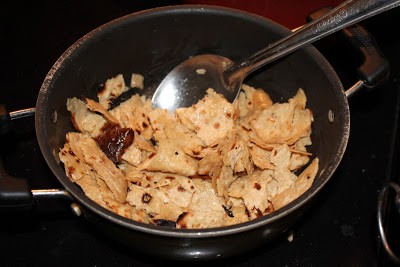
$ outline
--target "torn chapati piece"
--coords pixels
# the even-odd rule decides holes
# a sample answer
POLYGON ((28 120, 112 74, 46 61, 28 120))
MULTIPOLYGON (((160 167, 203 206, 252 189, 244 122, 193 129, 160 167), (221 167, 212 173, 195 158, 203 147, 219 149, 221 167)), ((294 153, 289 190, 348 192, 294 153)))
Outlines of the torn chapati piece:
POLYGON ((302 89, 284 103, 274 103, 264 90, 244 85, 237 100, 231 103, 211 89, 207 89, 207 95, 196 104, 187 108, 181 108, 172 113, 167 110, 153 109, 150 100, 137 94, 110 109, 113 100, 133 87, 142 90, 144 86, 143 76, 133 73, 130 83, 131 87, 127 87, 121 74, 106 81, 96 100, 85 98, 81 100, 75 97, 67 100, 67 109, 71 114, 71 120, 77 132, 67 132, 65 145, 58 154, 70 180, 82 188, 86 196, 101 206, 119 215, 139 222, 182 229, 220 227, 246 222, 278 210, 302 195, 311 187, 318 172, 318 159, 306 149, 313 143, 310 137, 313 119, 311 110, 306 107, 306 95, 302 89))

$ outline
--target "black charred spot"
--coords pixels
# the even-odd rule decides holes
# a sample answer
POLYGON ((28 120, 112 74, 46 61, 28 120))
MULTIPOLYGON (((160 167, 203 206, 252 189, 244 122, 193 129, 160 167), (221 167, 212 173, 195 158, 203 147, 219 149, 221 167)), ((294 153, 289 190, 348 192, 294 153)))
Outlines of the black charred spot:
POLYGON ((157 143, 156 142, 154 139, 150 139, 151 144, 154 146, 156 146, 157 143))
POLYGON ((176 178, 172 176, 166 176, 165 179, 172 180, 174 180, 176 178))
POLYGON ((228 216, 233 218, 234 216, 233 212, 227 207, 223 205, 222 206, 225 212, 228 216))
POLYGON ((183 223, 183 221, 188 214, 188 212, 182 212, 184 213, 180 214, 178 218, 176 223, 180 225, 181 228, 187 228, 187 225, 183 223))
POLYGON ((211 148, 214 148, 218 146, 218 143, 216 143, 212 145, 211 144, 211 148))
POLYGON ((176 222, 169 220, 161 219, 157 219, 155 220, 154 221, 157 226, 159 226, 172 228, 176 228, 176 222))
POLYGON ((193 190, 194 188, 193 184, 190 188, 193 190))
POLYGON ((254 188, 258 190, 262 189, 261 188, 261 185, 258 183, 254 183, 254 188))
POLYGON ((145 192, 142 196, 142 202, 146 204, 149 204, 151 202, 152 198, 152 196, 150 194, 146 193, 145 192))
POLYGON ((68 150, 68 152, 70 155, 75 156, 75 154, 72 150, 68 150))
POLYGON ((149 125, 145 122, 142 122, 142 126, 144 129, 148 128, 149 125))
POLYGON ((181 192, 187 191, 181 186, 178 186, 177 190, 181 192))
POLYGON ((274 211, 275 210, 272 202, 269 201, 269 205, 268 206, 265 210, 264 213, 270 213, 274 211))
POLYGON ((189 177, 193 179, 196 178, 204 180, 210 180, 213 178, 209 175, 203 175, 195 174, 197 175, 189 176, 189 177))
POLYGON ((250 132, 250 130, 242 126, 241 125, 241 129, 246 132, 250 132))
POLYGON ((250 218, 250 213, 248 209, 246 207, 245 212, 245 214, 248 215, 246 216, 250 218))
POLYGON ((175 151, 175 155, 179 155, 179 152, 175 151))
POLYGON ((263 214, 259 208, 253 207, 253 210, 256 211, 256 216, 259 217, 263 216, 263 214))

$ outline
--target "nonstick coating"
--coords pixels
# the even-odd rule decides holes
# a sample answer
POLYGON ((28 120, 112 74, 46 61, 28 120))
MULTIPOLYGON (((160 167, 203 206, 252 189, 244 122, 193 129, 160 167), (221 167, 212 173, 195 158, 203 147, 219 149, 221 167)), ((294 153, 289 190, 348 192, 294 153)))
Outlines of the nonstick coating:
POLYGON ((308 105, 314 115, 311 152, 320 159, 320 170, 312 187, 299 198, 283 208, 271 214, 243 224, 227 227, 197 230, 172 229, 142 224, 121 217, 101 207, 86 197, 79 187, 68 179, 57 155, 65 140, 65 134, 73 129, 66 107, 67 98, 77 96, 94 97, 98 86, 107 79, 120 73, 129 81, 131 73, 139 73, 145 76, 145 90, 140 92, 150 97, 161 79, 176 65, 190 56, 205 53, 213 53, 228 57, 234 60, 247 56, 264 47, 269 43, 288 34, 289 30, 267 19, 237 10, 207 6, 174 6, 154 9, 133 14, 117 19, 98 28, 83 37, 70 47, 56 62, 44 80, 37 100, 36 131, 41 150, 50 168, 61 183, 84 209, 86 216, 100 232, 132 248, 152 255, 176 259, 210 259, 231 256, 253 248, 279 235, 294 223, 329 179, 342 158, 349 136, 349 108, 341 83, 335 72, 326 60, 311 46, 296 52, 252 74, 245 82, 250 85, 264 88, 274 101, 285 101, 294 95, 299 88, 303 88, 308 98, 308 105), (334 121, 328 119, 330 110, 334 115, 334 121))

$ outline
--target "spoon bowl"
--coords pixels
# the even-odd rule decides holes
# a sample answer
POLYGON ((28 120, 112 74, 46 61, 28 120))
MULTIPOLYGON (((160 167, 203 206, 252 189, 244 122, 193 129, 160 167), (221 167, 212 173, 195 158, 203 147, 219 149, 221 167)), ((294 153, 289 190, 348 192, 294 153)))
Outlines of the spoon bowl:
POLYGON ((211 88, 218 93, 222 94, 228 101, 233 102, 239 94, 242 83, 249 74, 263 66, 276 60, 330 34, 363 20, 398 6, 400 4, 400 0, 382 0, 378 1, 364 0, 347 0, 320 18, 302 27, 288 36, 269 45, 246 59, 236 62, 221 56, 208 54, 191 57, 180 64, 171 71, 159 85, 152 98, 152 103, 154 108, 158 108, 167 109, 173 111, 178 108, 191 106, 196 103, 206 95, 206 91, 211 88))
MULTIPOLYGON (((174 110, 180 107, 187 107, 199 101, 205 95, 205 91, 209 88, 213 88, 217 92, 223 94, 228 100, 232 102, 235 100, 240 88, 228 85, 225 79, 225 69, 234 64, 229 58, 211 54, 205 54, 192 57, 184 61, 173 69, 163 80, 154 94, 152 100, 153 106, 164 109, 174 110)), ((240 86, 240 83, 235 86, 240 86)))

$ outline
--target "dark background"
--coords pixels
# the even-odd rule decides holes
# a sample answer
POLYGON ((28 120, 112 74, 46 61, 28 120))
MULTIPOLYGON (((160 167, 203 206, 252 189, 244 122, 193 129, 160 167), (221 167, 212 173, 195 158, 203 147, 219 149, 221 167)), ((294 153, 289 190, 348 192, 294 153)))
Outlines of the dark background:
MULTIPOLYGON (((398 138, 399 86, 400 55, 398 51, 400 44, 397 28, 400 11, 396 9, 366 21, 362 24, 374 35, 381 49, 391 64, 391 74, 385 85, 372 92, 360 92, 350 100, 351 116, 351 134, 347 150, 339 167, 312 207, 290 231, 293 235, 293 241, 289 242, 286 235, 247 254, 217 262, 221 266, 391 266, 382 248, 376 225, 376 211, 378 191, 388 179, 398 179, 398 151, 394 141, 398 138)), ((34 106, 42 82, 51 66, 66 49, 84 34, 110 20, 142 9, 169 4, 182 4, 184 1, 139 1, 117 0, 84 1, 70 0, 48 1, 13 1, 0 2, 0 15, 2 30, 0 35, 1 75, 0 103, 6 103, 10 111, 34 106)), ((101 233, 94 231, 86 221, 73 215, 69 208, 69 201, 38 201, 33 210, 17 213, 0 213, 0 266, 129 266, 180 265, 139 255, 103 237, 101 233)), ((12 123, 13 131, 1 139, 1 153, 8 172, 13 175, 26 178, 32 188, 59 188, 60 184, 47 167, 41 155, 35 136, 33 117, 12 123)), ((353 52, 332 37, 316 43, 317 47, 334 66, 346 87, 350 86, 356 79, 354 71, 358 61, 353 52)), ((275 14, 273 19, 285 25, 293 24, 293 19, 275 14)), ((399 231, 389 230, 390 243, 395 244, 400 240, 399 231)), ((312 7, 300 9, 304 18, 318 5, 318 1, 312 1, 312 7)), ((387 221, 398 223, 394 212, 387 215, 387 221)), ((326 5, 327 1, 320 1, 321 6, 326 5)), ((283 1, 289 7, 288 1, 283 1)))

